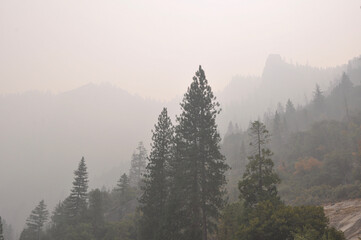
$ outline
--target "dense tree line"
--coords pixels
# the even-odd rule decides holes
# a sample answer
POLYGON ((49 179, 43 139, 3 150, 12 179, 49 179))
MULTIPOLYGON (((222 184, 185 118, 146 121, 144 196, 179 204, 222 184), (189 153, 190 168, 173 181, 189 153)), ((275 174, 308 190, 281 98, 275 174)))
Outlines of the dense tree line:
POLYGON ((27 220, 26 227, 21 233, 20 240, 35 240, 78 239, 119 239, 124 240, 137 239, 136 220, 136 212, 137 202, 136 197, 138 189, 131 186, 128 176, 124 173, 120 178, 116 187, 111 191, 95 189, 88 192, 88 174, 84 156, 80 161, 78 167, 74 172, 74 180, 70 195, 56 206, 51 217, 50 222, 48 222, 48 212, 45 204, 43 200, 35 207, 27 220))
MULTIPOLYGON (((360 151, 361 133, 360 129, 361 123, 361 85, 354 86, 345 72, 340 78, 335 87, 326 94, 319 86, 315 87, 313 100, 303 107, 295 107, 290 98, 284 107, 280 103, 273 114, 268 112, 264 117, 264 121, 272 137, 272 141, 269 146, 274 154, 273 158, 277 172, 282 180, 279 189, 282 199, 291 204, 320 204, 324 202, 344 200, 345 199, 361 197, 360 186, 360 176, 361 170, 360 151)), ((242 144, 251 140, 246 131, 238 130, 231 126, 232 131, 228 131, 223 142, 222 150, 226 157, 229 164, 232 168, 228 175, 229 182, 228 186, 231 201, 237 200, 237 182, 239 177, 246 169, 244 163, 244 148, 242 144)), ((251 153, 251 148, 246 146, 247 155, 251 153)))

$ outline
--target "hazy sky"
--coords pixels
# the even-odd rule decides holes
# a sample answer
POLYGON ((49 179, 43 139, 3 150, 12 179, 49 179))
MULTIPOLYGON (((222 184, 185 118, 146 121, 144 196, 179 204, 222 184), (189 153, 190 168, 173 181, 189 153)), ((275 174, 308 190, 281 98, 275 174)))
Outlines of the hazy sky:
POLYGON ((361 54, 361 0, 181 0, 151 1, 147 0, 0 0, 0 93, 10 93, 37 90, 57 92, 73 89, 89 82, 109 82, 133 93, 160 99, 167 99, 184 92, 199 64, 203 65, 209 80, 216 90, 222 89, 235 74, 252 75, 260 75, 267 56, 271 53, 278 53, 288 61, 323 67, 346 63, 349 59, 361 54))

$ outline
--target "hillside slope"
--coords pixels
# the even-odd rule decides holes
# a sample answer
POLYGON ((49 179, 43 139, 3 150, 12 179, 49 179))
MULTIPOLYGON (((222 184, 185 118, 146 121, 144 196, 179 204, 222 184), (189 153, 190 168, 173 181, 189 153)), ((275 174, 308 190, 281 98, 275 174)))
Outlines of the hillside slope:
POLYGON ((344 232, 347 239, 350 240, 358 240, 361 236, 361 199, 355 199, 351 200, 348 200, 332 204, 325 205, 324 208, 326 214, 330 221, 330 225, 344 232))

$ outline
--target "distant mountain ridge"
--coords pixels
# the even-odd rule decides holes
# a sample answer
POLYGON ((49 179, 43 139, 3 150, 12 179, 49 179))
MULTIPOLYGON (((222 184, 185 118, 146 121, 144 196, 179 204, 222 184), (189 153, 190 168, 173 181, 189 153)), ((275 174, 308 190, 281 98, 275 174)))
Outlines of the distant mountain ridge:
POLYGON ((221 101, 223 110, 221 122, 219 122, 222 132, 226 131, 229 121, 235 122, 244 127, 248 126, 249 121, 259 118, 263 118, 264 113, 270 111, 275 111, 278 103, 285 105, 286 101, 290 98, 295 105, 303 105, 311 101, 314 89, 317 83, 325 94, 326 94, 337 84, 343 72, 347 72, 352 82, 356 85, 361 83, 361 55, 340 66, 325 68, 318 68, 305 65, 301 65, 288 63, 277 54, 271 54, 267 58, 263 72, 261 76, 246 77, 238 76, 234 77, 226 87, 223 92, 220 92, 219 99, 221 101), (256 84, 248 82, 253 80, 256 84), (246 92, 247 88, 251 92, 246 92))

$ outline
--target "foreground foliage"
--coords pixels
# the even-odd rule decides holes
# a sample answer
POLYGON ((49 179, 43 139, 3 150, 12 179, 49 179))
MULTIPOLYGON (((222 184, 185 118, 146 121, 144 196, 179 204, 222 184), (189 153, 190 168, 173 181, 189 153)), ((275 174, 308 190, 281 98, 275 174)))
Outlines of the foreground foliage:
POLYGON ((322 239, 333 240, 345 240, 343 233, 328 227, 328 221, 322 207, 316 206, 288 206, 283 203, 278 196, 276 184, 279 183, 279 179, 273 168, 273 162, 270 157, 272 153, 266 146, 269 140, 268 130, 260 121, 256 121, 251 124, 250 130, 251 140, 251 144, 256 146, 254 155, 250 156, 245 172, 241 181, 239 182, 240 196, 241 201, 231 204, 224 209, 218 235, 219 239, 224 240, 293 240, 297 239, 318 240, 322 239))
POLYGON ((270 201, 262 201, 255 208, 251 209, 247 208, 240 202, 231 204, 224 209, 218 235, 220 240, 259 240, 263 239, 272 240, 286 240, 290 239, 297 240, 305 239, 310 240, 345 240, 343 233, 333 228, 328 227, 328 221, 325 215, 322 207, 314 206, 287 206, 281 203, 276 204, 270 201))

